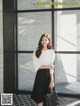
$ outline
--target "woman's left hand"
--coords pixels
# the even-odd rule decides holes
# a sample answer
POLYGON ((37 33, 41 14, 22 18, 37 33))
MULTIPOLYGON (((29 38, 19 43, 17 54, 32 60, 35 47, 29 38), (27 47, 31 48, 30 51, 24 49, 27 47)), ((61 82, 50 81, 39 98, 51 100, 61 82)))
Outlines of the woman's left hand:
POLYGON ((54 86, 54 80, 51 80, 49 85, 49 89, 50 87, 52 89, 54 86))
POLYGON ((49 69, 54 69, 54 65, 52 64, 50 64, 49 67, 49 69))

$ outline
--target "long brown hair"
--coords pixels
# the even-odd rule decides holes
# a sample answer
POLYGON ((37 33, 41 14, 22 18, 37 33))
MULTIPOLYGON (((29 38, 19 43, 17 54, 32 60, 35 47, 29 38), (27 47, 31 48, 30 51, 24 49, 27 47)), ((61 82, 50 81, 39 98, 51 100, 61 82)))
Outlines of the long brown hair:
POLYGON ((47 48, 50 49, 52 48, 52 42, 49 34, 46 33, 42 34, 42 36, 40 38, 37 49, 35 53, 36 57, 39 58, 42 52, 41 51, 43 47, 43 45, 41 43, 43 37, 46 37, 49 41, 48 45, 47 43, 47 48))

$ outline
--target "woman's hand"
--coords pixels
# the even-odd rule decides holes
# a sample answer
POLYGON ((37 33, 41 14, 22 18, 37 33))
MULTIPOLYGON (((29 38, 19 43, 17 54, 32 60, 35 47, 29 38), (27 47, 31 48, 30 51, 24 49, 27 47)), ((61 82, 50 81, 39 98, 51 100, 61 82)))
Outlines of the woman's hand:
POLYGON ((54 69, 54 65, 52 64, 50 64, 49 67, 49 69, 54 69))
POLYGON ((50 69, 50 70, 54 69, 54 65, 52 64, 48 64, 50 65, 42 65, 37 69, 50 69))
POLYGON ((50 87, 52 89, 54 86, 54 80, 51 80, 49 85, 49 89, 50 87))

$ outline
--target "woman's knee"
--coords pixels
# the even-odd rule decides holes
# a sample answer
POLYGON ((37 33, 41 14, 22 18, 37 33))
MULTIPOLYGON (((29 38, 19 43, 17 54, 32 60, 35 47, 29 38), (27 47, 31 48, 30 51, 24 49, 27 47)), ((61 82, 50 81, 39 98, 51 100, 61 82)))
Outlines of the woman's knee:
POLYGON ((43 102, 41 102, 36 105, 40 106, 43 106, 43 102))

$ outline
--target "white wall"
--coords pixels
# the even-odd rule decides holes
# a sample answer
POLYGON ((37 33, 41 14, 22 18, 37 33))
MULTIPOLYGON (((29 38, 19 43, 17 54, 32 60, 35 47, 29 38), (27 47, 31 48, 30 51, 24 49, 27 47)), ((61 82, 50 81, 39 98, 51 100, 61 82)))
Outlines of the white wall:
POLYGON ((0 0, 0 93, 3 92, 3 20, 2 7, 2 0, 0 0))

